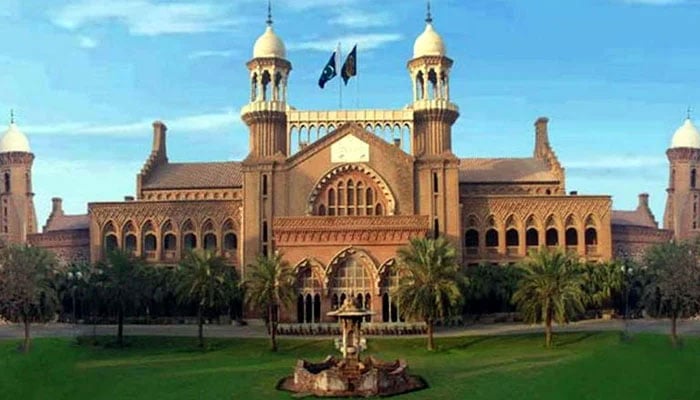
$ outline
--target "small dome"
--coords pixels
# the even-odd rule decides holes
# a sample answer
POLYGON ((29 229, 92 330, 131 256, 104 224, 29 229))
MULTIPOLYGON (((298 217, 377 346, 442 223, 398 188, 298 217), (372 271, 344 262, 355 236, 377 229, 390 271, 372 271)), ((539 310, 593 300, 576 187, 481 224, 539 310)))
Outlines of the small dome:
POLYGON ((273 57, 286 59, 286 51, 285 46, 281 39, 277 36, 271 26, 268 25, 264 33, 256 40, 253 51, 253 57, 258 58, 273 57))
POLYGON ((414 44, 414 51, 413 58, 416 58, 424 56, 445 56, 446 52, 444 43, 442 38, 434 29, 431 22, 427 22, 424 32, 419 35, 414 44))
POLYGON ((31 152, 28 139, 19 129, 14 123, 11 123, 8 129, 0 139, 0 153, 15 152, 31 152))
POLYGON ((671 144, 670 148, 679 148, 683 147, 688 148, 696 148, 700 149, 700 133, 689 118, 687 118, 684 123, 681 127, 677 129, 672 138, 671 144))

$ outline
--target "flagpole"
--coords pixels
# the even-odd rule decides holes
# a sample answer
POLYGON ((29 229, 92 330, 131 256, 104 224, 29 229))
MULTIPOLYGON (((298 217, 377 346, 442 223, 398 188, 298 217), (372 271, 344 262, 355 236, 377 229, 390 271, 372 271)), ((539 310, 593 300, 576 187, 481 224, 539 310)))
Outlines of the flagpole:
MULTIPOLYGON (((339 41, 336 54, 336 65, 339 66, 341 61, 341 44, 339 41)), ((342 109, 342 79, 338 79, 339 85, 339 109, 342 109)))

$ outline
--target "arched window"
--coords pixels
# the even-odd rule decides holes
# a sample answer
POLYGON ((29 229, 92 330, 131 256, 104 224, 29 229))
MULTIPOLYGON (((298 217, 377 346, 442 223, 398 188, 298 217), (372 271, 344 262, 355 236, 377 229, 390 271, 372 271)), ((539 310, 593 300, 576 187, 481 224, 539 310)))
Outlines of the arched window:
POLYGON ((232 251, 237 249, 238 243, 237 237, 235 233, 231 232, 229 232, 224 235, 224 250, 228 251, 232 251))
POLYGON ((529 247, 535 247, 539 246, 539 233, 537 229, 535 228, 528 228, 526 232, 526 246, 529 247))
POLYGON ((696 170, 694 167, 691 171, 690 183, 690 187, 693 188, 697 187, 696 186, 696 170))
POLYGON ((215 251, 217 247, 217 238, 215 234, 210 232, 211 233, 206 233, 204 236, 204 249, 207 250, 211 251, 215 251))
POLYGON ((556 228, 550 228, 546 230, 546 245, 549 246, 555 246, 559 244, 558 241, 558 232, 556 228))
POLYGON ((183 241, 183 246, 185 250, 191 250, 196 248, 197 246, 197 238, 195 234, 191 232, 184 234, 183 241))
POLYGON ((499 244, 498 233, 495 228, 491 228, 486 231, 485 238, 485 243, 486 247, 498 247, 499 244))
POLYGON ((132 233, 129 233, 125 235, 124 249, 129 252, 135 252, 137 247, 137 240, 136 235, 132 233))
POLYGON ((354 183, 352 179, 351 178, 348 182, 347 187, 347 215, 354 215, 355 213, 355 209, 356 205, 355 200, 355 187, 354 183))
POLYGON ((262 101, 266 101, 270 99, 270 90, 269 92, 271 79, 270 73, 267 70, 263 72, 261 81, 262 87, 262 101))
POLYGON ((383 207, 381 203, 377 203, 375 209, 375 215, 384 215, 383 207))
POLYGON ((177 249, 177 240, 175 234, 171 232, 164 234, 163 249, 166 251, 176 251, 177 249))
POLYGON ((515 228, 511 228, 506 231, 506 246, 511 247, 519 246, 519 236, 518 232, 515 228))
POLYGON ((479 244, 479 235, 477 230, 475 229, 468 229, 465 234, 465 247, 477 248, 479 244))
POLYGON ((597 245, 597 232, 595 228, 594 227, 590 227, 586 229, 585 234, 585 244, 588 246, 593 246, 597 245))
POLYGON ((416 77, 416 96, 417 100, 420 100, 425 99, 425 85, 424 76, 422 71, 419 71, 416 77))
POLYGON ((110 252, 115 251, 118 247, 118 243, 116 234, 112 233, 108 233, 105 237, 105 243, 104 245, 106 252, 110 252))
POLYGON ((578 233, 575 227, 569 227, 568 229, 567 227, 565 234, 565 238, 566 246, 577 246, 578 244, 578 233))
MULTIPOLYGON (((402 321, 399 311, 399 306, 393 296, 394 293, 399 284, 399 270, 392 265, 388 271, 385 274, 382 280, 381 287, 381 294, 382 308, 381 313, 382 322, 397 322, 402 321)), ((368 294, 365 299, 366 304, 370 302, 371 299, 368 294)))
POLYGON ((157 244, 157 240, 155 234, 148 232, 144 237, 144 251, 150 252, 152 251, 156 251, 157 244))

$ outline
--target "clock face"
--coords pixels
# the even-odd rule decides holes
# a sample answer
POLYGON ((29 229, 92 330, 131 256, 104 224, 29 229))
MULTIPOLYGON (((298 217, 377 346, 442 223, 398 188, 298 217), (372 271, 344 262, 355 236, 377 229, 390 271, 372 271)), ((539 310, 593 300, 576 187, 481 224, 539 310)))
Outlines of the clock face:
POLYGON ((339 140, 331 146, 331 162, 335 163, 352 162, 369 162, 369 145, 355 136, 350 134, 339 140))

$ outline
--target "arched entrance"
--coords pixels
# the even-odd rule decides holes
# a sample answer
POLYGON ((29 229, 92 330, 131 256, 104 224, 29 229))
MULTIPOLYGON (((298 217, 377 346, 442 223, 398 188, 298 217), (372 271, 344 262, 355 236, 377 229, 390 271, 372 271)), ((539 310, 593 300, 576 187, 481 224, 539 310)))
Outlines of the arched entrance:
MULTIPOLYGON (((330 277, 329 289, 330 303, 330 309, 335 310, 342 305, 345 300, 352 296, 355 300, 358 306, 371 310, 372 308, 372 296, 376 289, 376 268, 373 261, 365 254, 361 252, 356 252, 346 251, 335 259, 331 266, 332 270, 330 277)), ((371 316, 366 321, 372 321, 371 316)))
POLYGON ((322 283, 318 268, 315 268, 314 265, 307 261, 297 267, 297 296, 296 313, 297 317, 296 319, 298 323, 316 323, 320 322, 322 318, 321 313, 321 303, 322 283))

